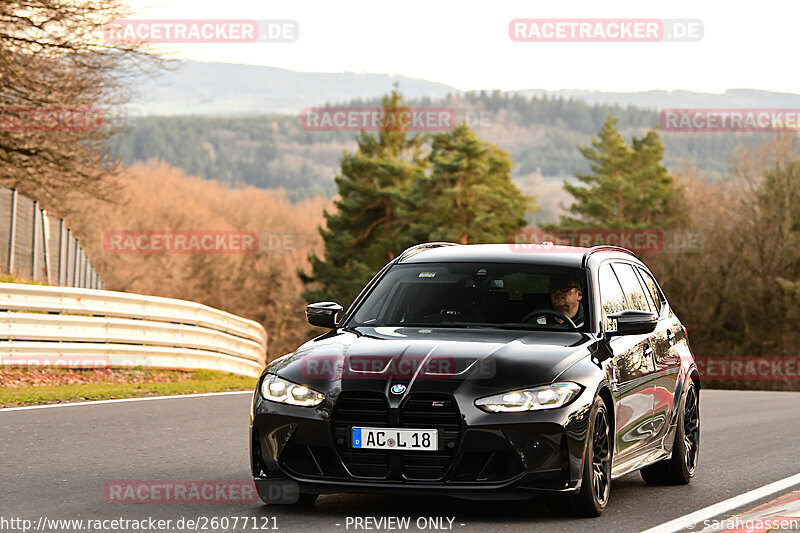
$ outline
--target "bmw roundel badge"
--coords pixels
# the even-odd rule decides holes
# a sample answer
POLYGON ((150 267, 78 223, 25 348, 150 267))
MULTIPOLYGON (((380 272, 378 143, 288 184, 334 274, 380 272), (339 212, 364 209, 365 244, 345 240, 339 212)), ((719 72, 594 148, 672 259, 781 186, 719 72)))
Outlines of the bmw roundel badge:
POLYGON ((391 387, 391 392, 394 394, 401 394, 406 391, 406 386, 402 384, 396 384, 391 387))

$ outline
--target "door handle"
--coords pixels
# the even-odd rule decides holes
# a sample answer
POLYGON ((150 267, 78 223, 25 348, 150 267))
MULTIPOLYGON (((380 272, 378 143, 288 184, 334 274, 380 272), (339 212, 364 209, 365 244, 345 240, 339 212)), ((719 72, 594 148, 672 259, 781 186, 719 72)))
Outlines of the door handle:
POLYGON ((669 342, 670 345, 674 345, 676 338, 675 333, 670 329, 668 329, 666 333, 666 337, 669 342))

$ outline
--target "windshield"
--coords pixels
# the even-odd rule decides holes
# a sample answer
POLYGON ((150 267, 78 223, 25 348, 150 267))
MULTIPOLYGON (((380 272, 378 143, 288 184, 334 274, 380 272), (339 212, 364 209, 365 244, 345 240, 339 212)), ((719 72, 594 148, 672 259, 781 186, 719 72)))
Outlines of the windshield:
POLYGON ((376 327, 486 327, 516 329, 537 329, 567 331, 586 331, 586 311, 589 307, 585 282, 585 273, 579 269, 558 268, 524 264, 466 263, 417 263, 393 266, 362 303, 346 326, 353 327, 363 326, 376 327))

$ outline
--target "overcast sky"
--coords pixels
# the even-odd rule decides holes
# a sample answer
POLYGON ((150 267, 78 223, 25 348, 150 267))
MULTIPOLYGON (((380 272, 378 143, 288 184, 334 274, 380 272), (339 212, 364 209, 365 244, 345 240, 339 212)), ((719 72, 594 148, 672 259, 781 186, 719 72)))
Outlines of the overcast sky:
POLYGON ((139 13, 136 18, 205 19, 292 19, 299 22, 300 38, 293 43, 159 45, 180 57, 197 60, 272 66, 301 71, 390 73, 445 83, 460 89, 590 89, 606 91, 637 91, 655 89, 719 92, 736 87, 800 93, 797 62, 800 4, 797 0, 742 2, 672 0, 668 2, 553 0, 405 0, 394 2, 383 0, 130 0, 139 13), (508 38, 508 21, 517 18, 673 18, 703 20, 704 36, 700 42, 621 43, 517 43, 508 38))

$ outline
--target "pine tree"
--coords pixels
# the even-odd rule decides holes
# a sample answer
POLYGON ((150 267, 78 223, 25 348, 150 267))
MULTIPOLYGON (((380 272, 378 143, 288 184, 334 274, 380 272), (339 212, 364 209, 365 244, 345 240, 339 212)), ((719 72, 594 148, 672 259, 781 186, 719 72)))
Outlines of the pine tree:
POLYGON ((657 132, 651 129, 642 139, 634 137, 631 145, 626 144, 622 136, 616 128, 617 120, 609 115, 597 137, 592 139, 591 147, 578 147, 581 154, 591 162, 592 174, 577 173, 579 184, 565 184, 565 190, 575 198, 575 202, 570 208, 571 216, 563 216, 559 226, 563 228, 624 228, 631 229, 656 227, 661 228, 673 227, 680 218, 680 187, 668 173, 662 162, 664 149, 657 132))
MULTIPOLYGON (((487 242, 507 242, 511 233, 525 225, 524 215, 530 202, 511 180, 511 159, 508 153, 493 145, 481 141, 466 124, 434 136, 428 149, 427 138, 419 134, 412 136, 395 126, 386 126, 375 136, 362 132, 358 139, 358 150, 355 154, 344 153, 341 164, 341 175, 335 179, 340 198, 336 203, 336 213, 325 213, 327 228, 320 230, 325 247, 325 258, 311 256, 312 274, 299 273, 308 290, 303 294, 307 301, 333 300, 345 304, 352 302, 358 292, 377 270, 409 246, 422 242, 445 240, 464 243, 487 242)), ((401 96, 395 90, 382 101, 386 116, 403 109, 401 96)))
POLYGON ((662 163, 664 152, 664 147, 656 130, 651 130, 641 139, 633 138, 634 153, 631 177, 633 185, 633 197, 628 199, 628 219, 639 225, 645 225, 651 227, 670 228, 679 223, 683 215, 683 210, 680 200, 682 193, 681 188, 662 163))
MULTIPOLYGON (((477 138, 469 127, 462 125, 451 131, 434 135, 429 149, 426 135, 411 135, 396 126, 387 125, 375 136, 362 132, 358 139, 358 151, 353 154, 344 153, 341 163, 341 174, 336 180, 340 198, 336 203, 337 212, 325 214, 327 229, 321 229, 326 257, 311 256, 312 274, 299 273, 308 289, 303 295, 308 301, 332 300, 348 305, 375 272, 409 246, 422 242, 445 240, 464 243, 487 242, 507 242, 511 233, 525 225, 524 215, 530 202, 511 181, 511 160, 508 153, 477 138)), ((404 109, 401 97, 396 90, 382 100, 386 116, 404 109)))
MULTIPOLYGON (((357 139, 358 149, 355 153, 344 153, 341 162, 341 174, 335 179, 339 195, 334 213, 325 213, 326 228, 320 229, 325 249, 324 259, 315 255, 310 258, 312 275, 300 274, 309 289, 303 294, 307 301, 331 300, 346 304, 350 303, 375 271, 399 253, 398 235, 404 228, 398 222, 398 211, 414 181, 425 171, 424 149, 425 139, 421 134, 409 135, 407 131, 387 121, 375 135, 362 131, 357 139)), ((382 99, 384 116, 389 117, 408 109, 402 102, 401 94, 396 89, 382 99)))
POLYGON ((410 236, 419 241, 451 241, 462 243, 508 242, 512 232, 526 225, 524 217, 531 200, 520 191, 511 180, 512 161, 509 154, 494 145, 481 141, 468 126, 462 124, 450 131, 433 136, 429 158, 431 173, 418 179, 410 197, 409 214, 410 236))

